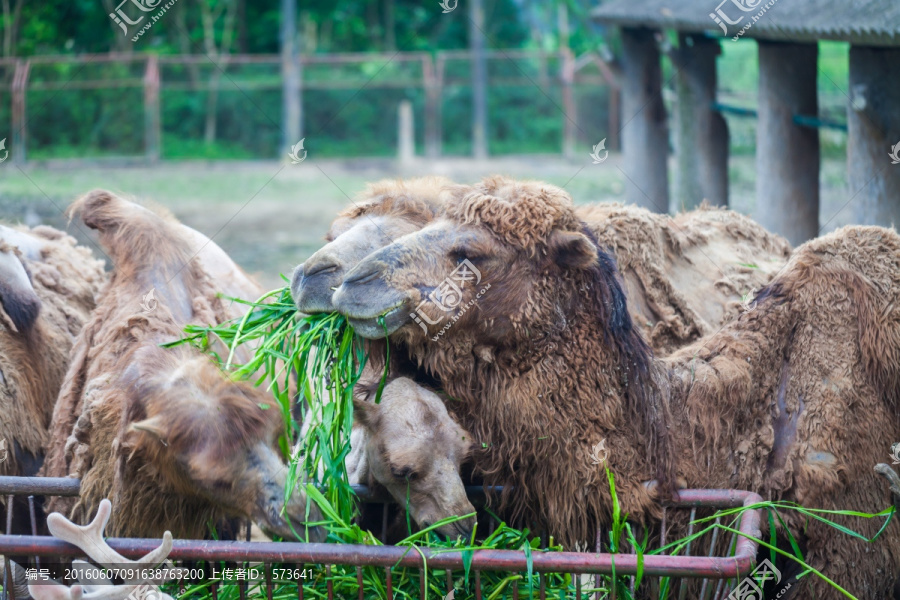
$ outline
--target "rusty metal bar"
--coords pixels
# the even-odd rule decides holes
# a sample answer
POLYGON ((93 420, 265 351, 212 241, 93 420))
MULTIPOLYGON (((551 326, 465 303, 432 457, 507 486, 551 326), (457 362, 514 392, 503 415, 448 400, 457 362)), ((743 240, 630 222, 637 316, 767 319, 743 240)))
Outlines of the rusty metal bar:
MULTIPOLYGON (((80 490, 80 480, 75 478, 61 477, 34 477, 0 476, 0 495, 9 494, 18 496, 27 495, 35 495, 69 497, 79 496, 80 490)), ((375 491, 364 485, 355 485, 350 487, 360 500, 366 502, 393 502, 392 497, 386 491, 375 491)), ((466 486, 466 492, 470 501, 477 505, 483 505, 486 501, 486 495, 489 490, 495 493, 502 493, 503 487, 466 486)))
MULTIPOLYGON (((176 540, 170 558, 175 559, 218 560, 240 560, 276 563, 301 561, 305 563, 380 566, 388 568, 392 566, 416 568, 423 566, 422 554, 431 568, 438 569, 464 569, 462 552, 444 552, 421 548, 421 553, 411 553, 405 547, 281 542, 244 542, 176 540)), ((644 574, 650 576, 667 575, 672 576, 726 578, 743 576, 749 571, 755 558, 755 545, 739 545, 740 551, 733 557, 644 556, 644 574)), ((589 573, 611 574, 614 560, 617 575, 631 575, 637 572, 637 556, 629 554, 588 555, 572 552, 541 552, 532 554, 534 572, 556 572, 575 571, 589 573)), ((49 536, 0 536, 0 554, 35 554, 43 556, 78 557, 81 550, 49 536)), ((527 561, 523 552, 511 550, 477 550, 473 552, 472 567, 481 570, 527 571, 527 561)), ((108 542, 111 547, 127 557, 140 557, 158 546, 158 540, 129 538, 110 538, 108 542)), ((748 512, 743 520, 742 531, 756 537, 759 519, 748 512)))

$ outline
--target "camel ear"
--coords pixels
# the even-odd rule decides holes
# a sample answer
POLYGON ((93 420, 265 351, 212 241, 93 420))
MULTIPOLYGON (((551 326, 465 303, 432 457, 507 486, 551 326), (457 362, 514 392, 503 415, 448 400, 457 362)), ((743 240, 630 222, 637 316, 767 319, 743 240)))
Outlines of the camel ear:
POLYGON ((370 402, 354 397, 353 401, 354 407, 354 419, 365 427, 370 430, 374 430, 377 426, 380 414, 377 407, 374 403, 370 402))
POLYGON ((161 440, 164 439, 165 429, 159 417, 154 417, 130 424, 129 431, 138 431, 145 432, 161 440))
POLYGON ((597 248, 586 236, 581 233, 556 230, 552 233, 548 242, 548 250, 549 258, 556 264, 563 268, 581 270, 589 268, 597 262, 598 258, 597 248))

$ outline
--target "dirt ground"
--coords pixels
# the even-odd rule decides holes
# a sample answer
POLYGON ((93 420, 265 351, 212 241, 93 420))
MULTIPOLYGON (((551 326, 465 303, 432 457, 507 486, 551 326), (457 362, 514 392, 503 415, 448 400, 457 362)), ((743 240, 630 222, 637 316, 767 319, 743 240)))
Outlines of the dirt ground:
MULTIPOLYGON (((501 173, 516 177, 541 179, 568 189, 577 203, 623 201, 625 177, 620 169, 621 157, 613 153, 605 163, 594 165, 587 155, 583 160, 568 160, 555 156, 517 156, 478 161, 468 159, 420 160, 404 168, 391 160, 305 161, 297 165, 272 162, 166 162, 153 167, 50 165, 28 165, 23 171, 8 162, 0 165, 0 220, 9 223, 44 223, 63 228, 67 226, 63 211, 74 198, 94 188, 104 188, 144 203, 155 203, 169 208, 181 221, 213 238, 234 260, 268 288, 281 287, 280 274, 287 275, 322 244, 322 238, 332 218, 370 181, 388 177, 440 174, 465 184, 488 174, 501 173)), ((840 159, 823 160, 821 221, 826 232, 850 222, 851 210, 846 180, 846 163, 840 159)), ((736 156, 730 162, 732 209, 752 215, 755 202, 755 164, 753 156, 736 156)), ((73 224, 66 228, 84 241, 86 235, 73 224)))

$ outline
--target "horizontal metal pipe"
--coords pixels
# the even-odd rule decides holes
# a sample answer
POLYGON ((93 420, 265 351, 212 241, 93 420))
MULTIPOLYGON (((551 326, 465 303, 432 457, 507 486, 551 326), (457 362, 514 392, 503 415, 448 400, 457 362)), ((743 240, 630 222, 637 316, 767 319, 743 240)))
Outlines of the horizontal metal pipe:
MULTIPOLYGON (((242 542, 175 540, 169 559, 332 565, 363 565, 367 566, 424 568, 423 555, 430 569, 464 569, 463 553, 418 548, 418 552, 406 547, 338 544, 275 542, 242 542)), ((723 578, 737 577, 749 572, 756 551, 727 558, 675 556, 643 556, 644 575, 723 578)), ((533 571, 612 574, 613 563, 617 574, 628 575, 637 573, 637 554, 594 554, 575 552, 532 552, 533 571)), ((75 557, 83 555, 82 550, 54 538, 37 536, 0 536, 0 554, 75 557)), ((470 568, 482 570, 526 571, 529 564, 523 552, 514 550, 475 550, 470 568)), ((123 538, 109 538, 108 545, 123 555, 136 558, 145 555, 159 545, 159 540, 123 538)))
MULTIPOLYGON (((61 496, 78 496, 80 492, 80 480, 75 478, 58 477, 32 477, 0 476, 0 495, 38 495, 61 496)), ((368 502, 393 502, 393 500, 385 490, 373 489, 363 485, 353 485, 352 488, 361 501, 368 502)), ((491 490, 495 493, 500 493, 503 487, 466 486, 466 491, 469 498, 474 504, 484 503, 486 498, 486 490, 491 490)))

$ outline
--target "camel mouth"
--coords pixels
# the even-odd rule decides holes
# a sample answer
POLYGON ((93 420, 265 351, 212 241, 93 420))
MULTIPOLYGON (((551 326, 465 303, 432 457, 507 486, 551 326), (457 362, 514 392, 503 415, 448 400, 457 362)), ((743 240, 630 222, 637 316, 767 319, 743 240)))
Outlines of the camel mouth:
POLYGON ((377 316, 371 317, 348 316, 348 319, 355 332, 365 338, 372 339, 379 339, 390 335, 406 324, 408 317, 405 310, 406 302, 403 302, 377 316))

